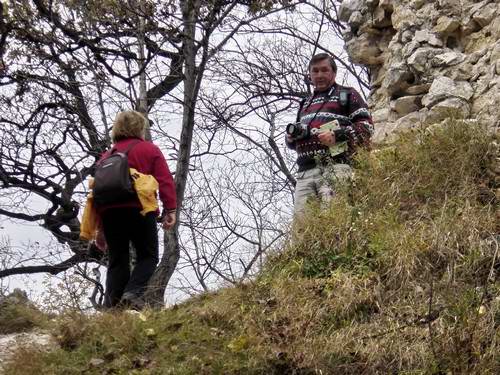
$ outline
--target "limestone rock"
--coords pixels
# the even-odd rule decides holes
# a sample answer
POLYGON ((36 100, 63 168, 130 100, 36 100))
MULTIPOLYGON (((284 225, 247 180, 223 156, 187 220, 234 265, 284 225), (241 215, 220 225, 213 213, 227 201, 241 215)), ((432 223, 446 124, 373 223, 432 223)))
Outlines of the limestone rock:
POLYGON ((372 70, 371 75, 371 82, 370 84, 373 89, 377 88, 381 86, 386 74, 386 71, 385 67, 375 68, 375 66, 372 70))
POLYGON ((491 50, 490 61, 493 63, 500 61, 500 41, 497 41, 491 50))
POLYGON ((469 35, 476 32, 480 30, 480 25, 471 17, 469 17, 463 22, 462 27, 462 34, 465 36, 469 35))
POLYGON ((408 43, 412 41, 414 34, 412 31, 408 30, 404 30, 400 35, 401 37, 398 39, 403 43, 408 43))
POLYGON ((436 78, 433 82, 431 86, 428 94, 424 96, 422 100, 422 104, 429 108, 433 106, 437 103, 443 100, 451 97, 455 97, 463 99, 467 102, 471 98, 473 94, 473 90, 469 82, 463 81, 454 81, 447 77, 442 76, 436 78))
POLYGON ((89 365, 91 368, 95 368, 100 367, 106 363, 107 362, 103 359, 99 358, 93 358, 89 361, 89 365))
POLYGON ((406 115, 409 113, 417 111, 422 107, 421 102, 422 96, 405 96, 397 99, 393 101, 391 101, 390 106, 392 110, 398 113, 399 117, 406 115))
POLYGON ((368 101, 376 123, 376 139, 390 139, 393 133, 424 123, 439 122, 451 113, 458 116, 481 120, 487 123, 500 125, 498 110, 500 104, 500 2, 496 0, 432 0, 372 0, 362 1, 351 0, 342 2, 342 16, 357 26, 347 34, 346 49, 355 63, 367 65, 372 71, 372 88, 368 101))
POLYGON ((459 1, 455 0, 438 0, 437 3, 437 9, 444 13, 450 14, 453 15, 461 14, 463 11, 464 4, 459 1))
POLYGON ((17 333, 0 336, 0 373, 2 373, 4 363, 8 361, 15 351, 22 347, 30 347, 35 348, 40 351, 49 351, 54 350, 58 347, 49 333, 43 332, 33 331, 28 333, 17 333))
POLYGON ((426 2, 426 0, 412 0, 411 5, 414 9, 419 10, 426 2))
POLYGON ((414 85, 407 88, 404 92, 409 95, 416 95, 423 94, 428 92, 431 86, 430 84, 421 84, 417 85, 414 85))
POLYGON ((441 47, 443 46, 443 42, 433 33, 428 31, 429 30, 417 30, 415 34, 414 40, 419 43, 421 44, 426 43, 432 46, 437 47, 441 47))
POLYGON ((423 72, 427 71, 430 67, 430 62, 435 56, 441 52, 441 50, 436 48, 428 47, 420 47, 409 57, 407 61, 410 66, 415 70, 419 72, 423 72))
MULTIPOLYGON (((500 107, 500 82, 498 82, 490 90, 474 99, 472 106, 472 112, 483 115, 496 116, 498 121, 498 110, 500 107)), ((496 80, 500 81, 500 79, 496 80)))
POLYGON ((381 51, 378 47, 375 41, 366 34, 364 34, 355 40, 352 40, 346 43, 346 48, 353 62, 370 66, 371 65, 380 65, 384 60, 380 59, 381 51))
POLYGON ((363 22, 363 16, 361 12, 359 11, 354 11, 349 18, 348 23, 352 28, 358 28, 363 22))
POLYGON ((392 27, 396 30, 402 30, 407 29, 419 22, 419 20, 416 20, 415 17, 414 10, 408 7, 401 6, 394 9, 394 10, 391 16, 392 27))
POLYGON ((380 0, 379 2, 379 6, 391 12, 393 11, 393 0, 380 0))
POLYGON ((388 27, 392 25, 392 20, 391 22, 390 14, 387 13, 385 9, 381 7, 377 7, 373 13, 373 26, 377 28, 383 28, 388 27))
POLYGON ((411 56, 415 50, 419 48, 421 44, 415 41, 410 41, 412 42, 408 43, 403 47, 402 52, 402 56, 405 58, 407 58, 411 56))
POLYGON ((437 21, 437 25, 432 29, 437 33, 443 35, 449 34, 455 31, 460 27, 460 23, 458 19, 454 18, 455 17, 441 16, 437 21))
POLYGON ((360 0, 346 0, 344 1, 343 1, 339 9, 339 20, 343 22, 347 22, 351 16, 353 12, 354 12, 361 9, 362 7, 362 1, 360 0))
POLYGON ((416 127, 420 126, 424 123, 426 116, 426 111, 422 112, 412 112, 402 117, 395 122, 395 126, 394 131, 400 133, 416 127))
POLYGON ((386 73, 382 86, 387 92, 390 95, 395 92, 401 91, 405 89, 409 86, 408 80, 412 80, 413 76, 406 65, 400 64, 392 67, 386 73))
POLYGON ((438 103, 432 107, 427 116, 426 122, 431 123, 436 123, 441 121, 447 118, 456 116, 460 118, 467 118, 470 114, 470 107, 469 102, 461 98, 455 97, 451 97, 453 98, 448 98, 438 103))
POLYGON ((500 38, 500 17, 496 16, 498 17, 495 17, 491 24, 490 24, 488 28, 491 33, 493 39, 495 40, 499 40, 500 38))
POLYGON ((450 66, 458 64, 465 60, 466 56, 464 54, 457 52, 445 52, 447 53, 440 54, 435 56, 432 62, 433 67, 434 66, 450 66))
POLYGON ((463 64, 458 65, 450 72, 449 77, 454 80, 461 81, 471 81, 472 77, 473 66, 472 64, 468 62, 461 63, 463 64))
POLYGON ((468 59, 471 64, 475 64, 487 53, 487 49, 485 48, 470 54, 468 59))
POLYGON ((388 108, 383 108, 372 112, 372 118, 375 124, 379 124, 385 122, 387 122, 389 119, 391 110, 388 108))
POLYGON ((491 22, 496 15, 497 13, 497 7, 498 6, 493 3, 489 3, 477 10, 472 17, 472 19, 476 22, 482 27, 484 27, 491 23, 491 22))

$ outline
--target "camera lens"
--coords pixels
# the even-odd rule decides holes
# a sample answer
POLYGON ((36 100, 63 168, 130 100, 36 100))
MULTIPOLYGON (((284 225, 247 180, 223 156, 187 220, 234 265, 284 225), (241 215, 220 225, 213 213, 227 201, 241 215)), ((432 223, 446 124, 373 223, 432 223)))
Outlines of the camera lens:
POLYGON ((291 123, 287 125, 286 129, 286 133, 292 137, 297 135, 298 128, 297 130, 296 124, 291 123))

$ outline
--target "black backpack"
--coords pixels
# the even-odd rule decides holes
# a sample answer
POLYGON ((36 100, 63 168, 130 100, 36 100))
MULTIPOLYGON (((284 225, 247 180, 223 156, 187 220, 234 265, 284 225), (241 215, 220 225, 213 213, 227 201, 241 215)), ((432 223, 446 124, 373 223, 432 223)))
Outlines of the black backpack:
POLYGON ((123 152, 119 152, 114 148, 112 148, 109 156, 99 162, 96 167, 94 177, 93 197, 94 203, 99 206, 127 202, 133 200, 137 197, 132 181, 129 170, 128 159, 128 153, 139 141, 135 141, 123 152))

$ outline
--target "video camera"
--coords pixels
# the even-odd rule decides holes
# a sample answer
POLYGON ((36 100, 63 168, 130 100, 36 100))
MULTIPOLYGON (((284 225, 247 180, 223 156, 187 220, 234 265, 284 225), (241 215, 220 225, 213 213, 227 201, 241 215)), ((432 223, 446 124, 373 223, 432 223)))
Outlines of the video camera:
POLYGON ((304 139, 310 137, 310 129, 308 125, 300 122, 295 122, 297 123, 289 123, 286 128, 286 133, 294 140, 299 140, 304 139))
POLYGON ((294 141, 308 138, 313 135, 323 132, 328 131, 334 132, 341 129, 339 121, 336 119, 322 125, 318 128, 311 128, 306 124, 300 122, 294 123, 289 123, 286 128, 286 132, 294 141))

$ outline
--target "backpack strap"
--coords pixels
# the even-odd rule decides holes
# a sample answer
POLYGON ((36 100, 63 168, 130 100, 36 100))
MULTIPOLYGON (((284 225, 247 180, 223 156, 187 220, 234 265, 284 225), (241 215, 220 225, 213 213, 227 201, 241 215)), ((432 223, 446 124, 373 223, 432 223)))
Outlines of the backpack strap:
POLYGON ((341 106, 344 110, 348 109, 350 102, 350 90, 344 88, 339 90, 339 102, 341 106))
MULTIPOLYGON (((123 154, 128 155, 128 152, 136 145, 141 142, 142 142, 141 140, 137 140, 135 141, 130 143, 128 147, 122 152, 123 154)), ((111 149, 110 154, 112 154, 118 150, 116 149, 114 145, 111 149)))

